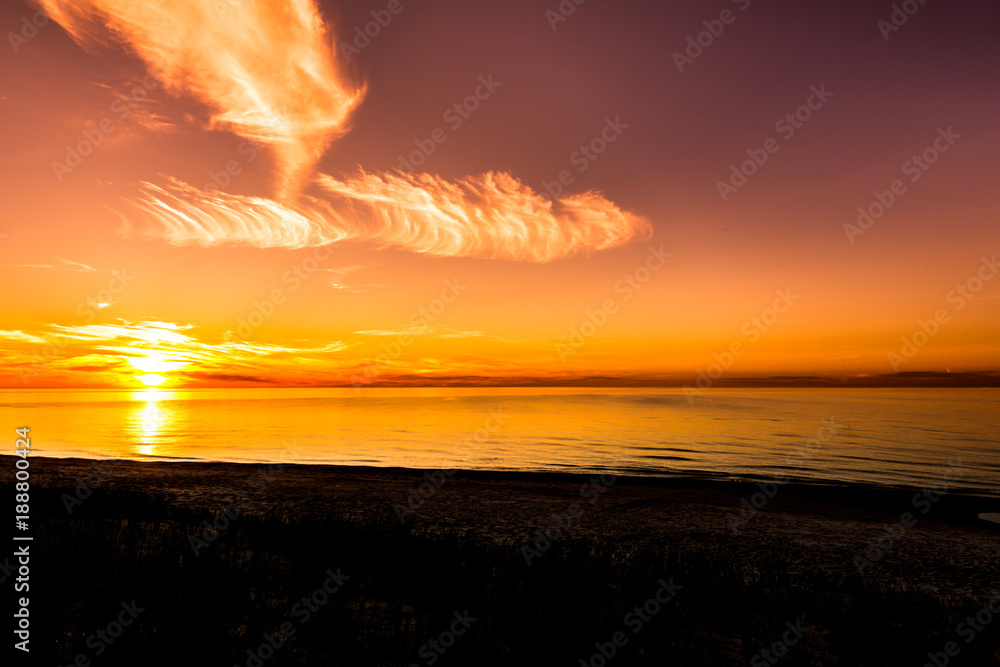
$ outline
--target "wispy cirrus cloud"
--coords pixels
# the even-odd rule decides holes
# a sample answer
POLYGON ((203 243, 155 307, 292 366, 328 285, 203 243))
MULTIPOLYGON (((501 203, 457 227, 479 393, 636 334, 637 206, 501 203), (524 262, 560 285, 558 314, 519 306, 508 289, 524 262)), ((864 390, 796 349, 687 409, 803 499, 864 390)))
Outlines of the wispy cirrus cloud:
POLYGON ((481 331, 465 331, 447 328, 424 326, 410 326, 397 329, 382 329, 354 331, 354 335, 377 337, 400 336, 422 336, 444 338, 473 338, 486 337, 500 340, 504 340, 497 337, 489 335, 481 331))
POLYGON ((376 289, 384 287, 384 285, 378 284, 362 284, 350 285, 335 281, 332 281, 328 284, 335 289, 348 292, 357 293, 361 293, 369 291, 371 289, 376 289))
POLYGON ((313 0, 266 0, 224 3, 199 0, 38 0, 47 14, 65 28, 78 43, 89 48, 122 42, 151 67, 168 91, 197 98, 211 109, 210 125, 272 147, 279 163, 278 190, 283 197, 293 197, 301 181, 336 136, 346 131, 349 116, 364 96, 364 87, 355 84, 339 70, 332 37, 313 0))
POLYGON ((449 181, 435 174, 359 173, 341 178, 312 171, 332 140, 348 131, 350 117, 364 97, 366 87, 345 76, 332 37, 313 0, 262 0, 224 4, 194 0, 39 0, 45 10, 83 46, 123 43, 150 66, 171 93, 193 96, 211 109, 209 124, 270 147, 277 157, 276 197, 205 192, 168 176, 164 185, 144 183, 135 203, 150 226, 147 235, 178 245, 302 248, 352 240, 429 255, 544 262, 612 247, 652 234, 649 220, 623 210, 597 192, 568 195, 551 203, 510 174, 489 172, 449 181), (305 194, 305 185, 318 186, 319 193, 305 194))
POLYGON ((46 342, 45 339, 25 333, 19 330, 9 331, 11 330, 0 330, 0 339, 12 340, 24 342, 42 344, 46 342))
POLYGON ((318 268, 317 271, 324 272, 334 273, 339 275, 343 275, 357 271, 364 268, 364 265, 355 265, 351 266, 323 268, 318 268))
POLYGON ((295 205, 289 205, 270 198, 232 194, 216 191, 205 191, 174 179, 169 179, 164 187, 144 182, 141 196, 132 202, 155 225, 147 231, 147 236, 162 239, 174 245, 198 245, 203 247, 229 245, 268 248, 272 247, 297 248, 326 245, 347 238, 347 231, 323 222, 336 217, 329 205, 317 199, 304 197, 295 205))
POLYGON ((58 262, 54 264, 32 264, 28 263, 12 264, 4 264, 0 266, 4 268, 24 268, 47 269, 87 272, 93 272, 98 270, 86 264, 57 257, 55 259, 58 262))
POLYGON ((552 202, 508 174, 493 172, 452 181, 428 174, 361 174, 343 181, 321 173, 316 180, 328 197, 305 197, 298 205, 286 205, 271 199, 205 191, 172 179, 166 188, 147 183, 137 205, 154 225, 149 234, 176 245, 302 248, 349 240, 369 242, 380 248, 399 248, 426 255, 545 262, 559 258, 602 250, 652 234, 648 220, 624 211, 598 193, 573 194, 552 202))
POLYGON ((362 174, 342 180, 321 173, 317 178, 320 187, 332 196, 331 203, 342 220, 351 220, 351 238, 368 241, 382 247, 400 247, 419 253, 444 256, 470 256, 489 259, 531 260, 543 262, 562 257, 605 249, 652 232, 647 220, 622 210, 596 192, 570 196, 551 202, 509 174, 493 172, 452 181, 430 174, 362 174))
POLYGON ((0 356, 5 356, 5 365, 12 367, 36 364, 45 347, 57 346, 61 355, 46 362, 33 373, 41 381, 51 378, 66 378, 79 383, 82 377, 99 384, 118 385, 134 385, 142 374, 162 374, 164 382, 184 384, 223 375, 235 376, 243 374, 270 378, 269 382, 282 385, 288 380, 290 367, 303 374, 327 372, 347 363, 341 356, 352 344, 339 341, 280 345, 229 340, 213 341, 200 338, 192 325, 153 321, 132 322, 117 320, 111 323, 78 325, 45 325, 33 334, 16 331, 0 331, 0 340, 12 341, 8 349, 0 349, 0 356))
MULTIPOLYGON (((338 280, 329 281, 329 285, 335 289, 353 293, 363 293, 375 288, 381 288, 385 285, 372 283, 370 284, 347 284, 338 280)), ((333 273, 339 276, 343 276, 366 267, 360 265, 353 266, 321 268, 317 271, 333 273)))

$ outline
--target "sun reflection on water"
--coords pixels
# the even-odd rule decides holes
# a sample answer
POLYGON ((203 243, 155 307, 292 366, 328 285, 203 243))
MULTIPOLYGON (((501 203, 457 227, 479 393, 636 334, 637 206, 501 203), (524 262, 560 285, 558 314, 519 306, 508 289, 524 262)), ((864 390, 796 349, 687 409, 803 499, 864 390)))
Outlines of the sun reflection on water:
POLYGON ((136 453, 142 456, 155 456, 159 454, 159 446, 162 441, 161 436, 168 419, 167 411, 160 405, 159 401, 165 398, 167 393, 163 391, 153 390, 133 392, 131 399, 141 403, 133 415, 131 422, 131 435, 134 440, 136 453))

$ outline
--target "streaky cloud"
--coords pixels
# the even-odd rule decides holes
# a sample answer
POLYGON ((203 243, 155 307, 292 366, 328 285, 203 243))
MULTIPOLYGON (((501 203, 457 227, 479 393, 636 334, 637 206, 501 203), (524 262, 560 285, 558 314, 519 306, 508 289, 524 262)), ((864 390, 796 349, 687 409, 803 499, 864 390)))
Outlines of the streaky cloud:
POLYGON ((142 183, 142 194, 132 202, 154 225, 148 232, 148 236, 162 239, 173 245, 197 245, 205 247, 228 245, 268 248, 299 248, 324 245, 346 238, 346 233, 324 222, 334 215, 327 205, 315 199, 305 198, 293 207, 273 199, 203 190, 171 178, 165 187, 146 182, 142 183))
POLYGON ((204 0, 38 0, 42 7, 84 47, 123 44, 140 57, 171 94, 192 96, 210 109, 209 124, 270 147, 276 155, 277 189, 274 198, 203 191, 168 176, 164 185, 144 183, 135 204, 153 224, 149 234, 175 245, 236 245, 264 248, 315 247, 346 240, 365 241, 379 248, 398 248, 425 255, 542 262, 607 249, 651 234, 650 221, 621 209, 596 191, 574 194, 550 201, 508 173, 490 172, 449 180, 435 174, 371 173, 363 171, 340 178, 313 171, 331 141, 348 131, 350 117, 367 91, 346 74, 315 0, 262 0, 231 2, 204 0), (308 184, 319 186, 323 196, 310 196, 303 191, 308 184))
POLYGON ((272 147, 279 161, 278 188, 280 198, 294 198, 301 183, 333 139, 347 131, 350 114, 364 97, 365 88, 352 82, 340 69, 331 33, 312 0, 261 0, 230 2, 204 0, 38 0, 43 9, 81 45, 89 48, 122 42, 146 62, 170 93, 191 95, 211 108, 210 124, 272 147))
POLYGON ((266 198, 204 191, 172 178, 166 188, 146 182, 137 204, 153 224, 148 233, 176 245, 224 246, 239 245, 266 248, 303 248, 348 240, 369 242, 380 248, 395 247, 426 255, 543 262, 613 247, 651 234, 651 225, 647 219, 622 210, 598 193, 591 192, 568 196, 552 202, 508 174, 491 172, 452 181, 431 174, 409 175, 394 173, 371 174, 363 172, 344 181, 322 174, 316 179, 326 198, 302 196, 302 202, 293 206, 266 198))

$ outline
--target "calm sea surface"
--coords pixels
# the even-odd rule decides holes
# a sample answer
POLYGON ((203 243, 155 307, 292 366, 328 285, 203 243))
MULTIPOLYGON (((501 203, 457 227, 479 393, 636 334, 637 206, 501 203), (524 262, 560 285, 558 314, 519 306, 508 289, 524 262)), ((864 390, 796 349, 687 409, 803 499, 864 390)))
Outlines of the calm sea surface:
POLYGON ((754 479, 783 475, 798 480, 854 482, 883 485, 921 486, 942 481, 950 462, 960 462, 962 477, 951 486, 983 495, 1000 496, 1000 389, 781 389, 713 390, 690 403, 680 389, 462 389, 274 389, 146 391, 74 390, 0 390, 0 410, 13 450, 14 427, 30 426, 33 456, 262 462, 270 461, 434 468, 588 472, 612 469, 637 475, 701 475, 754 479))

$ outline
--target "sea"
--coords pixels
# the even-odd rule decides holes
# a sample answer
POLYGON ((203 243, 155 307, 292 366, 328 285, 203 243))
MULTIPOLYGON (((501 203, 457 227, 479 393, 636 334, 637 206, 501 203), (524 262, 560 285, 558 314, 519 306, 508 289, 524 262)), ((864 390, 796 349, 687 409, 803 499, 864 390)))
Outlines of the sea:
POLYGON ((0 412, 14 450, 15 428, 30 428, 31 457, 125 458, 134 460, 260 462, 507 471, 611 472, 644 476, 675 476, 922 488, 942 485, 974 495, 1000 497, 1000 388, 950 389, 713 389, 694 397, 681 389, 579 388, 241 388, 237 389, 148 389, 142 390, 64 389, 0 390, 0 412))

